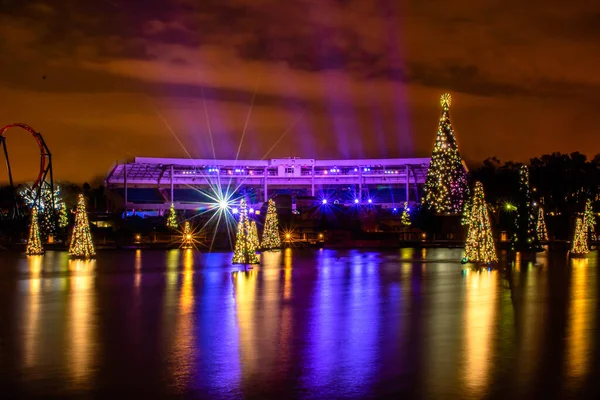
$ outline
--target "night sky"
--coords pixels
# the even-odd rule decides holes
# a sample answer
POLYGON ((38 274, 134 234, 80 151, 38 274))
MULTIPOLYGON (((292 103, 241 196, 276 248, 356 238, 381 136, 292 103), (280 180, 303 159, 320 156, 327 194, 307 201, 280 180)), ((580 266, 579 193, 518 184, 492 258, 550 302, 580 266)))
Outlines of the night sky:
MULTIPOLYGON (((453 94, 452 119, 463 157, 471 164, 490 156, 523 161, 542 153, 580 151, 592 156, 600 151, 600 130, 596 121, 600 116, 600 1, 443 0, 120 0, 54 0, 50 1, 0 0, 0 125, 24 121, 43 134, 54 156, 56 178, 82 182, 105 174, 116 160, 137 156, 213 157, 206 116, 210 119, 217 158, 241 157, 252 158, 293 156, 319 158, 430 156, 439 116, 439 95, 446 90, 453 94), (247 133, 239 147, 245 124, 247 133)), ((16 130, 7 132, 15 179, 32 180, 38 160, 32 140, 16 130)), ((6 181, 6 171, 0 170, 0 181, 6 181)))

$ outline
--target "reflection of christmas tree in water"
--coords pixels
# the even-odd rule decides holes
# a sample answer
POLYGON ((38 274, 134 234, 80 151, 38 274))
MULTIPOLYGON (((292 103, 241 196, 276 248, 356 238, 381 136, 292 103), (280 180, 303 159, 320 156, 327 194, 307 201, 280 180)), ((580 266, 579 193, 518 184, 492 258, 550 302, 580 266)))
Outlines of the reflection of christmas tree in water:
POLYGON ((571 251, 572 255, 577 256, 583 256, 589 252, 587 240, 587 236, 586 229, 584 222, 582 218, 577 218, 576 221, 573 242, 571 251))
POLYGON ((467 237, 463 262, 474 262, 489 263, 498 261, 487 205, 485 201, 483 186, 480 182, 476 182, 474 192, 471 201, 471 206, 467 237))
POLYGON ((245 200, 243 198, 240 203, 239 216, 239 221, 237 226, 236 239, 233 260, 233 264, 258 264, 259 262, 256 252, 255 242, 252 238, 252 229, 251 224, 248 218, 248 213, 245 200))
POLYGON ((29 235, 27 243, 26 254, 29 255, 40 255, 44 253, 44 251, 41 240, 38 222, 38 215, 37 208, 35 207, 31 209, 31 221, 29 235))
POLYGON ((178 226, 175 208, 173 203, 171 203, 166 223, 166 226, 171 229, 176 229, 178 226))
POLYGON ((71 238, 71 243, 69 249, 69 254, 74 257, 81 258, 90 258, 96 255, 91 235, 86 209, 85 200, 84 195, 79 194, 75 217, 75 222, 71 238))
POLYGON ((268 202, 267 214, 265 219, 265 223, 262 240, 262 248, 267 250, 272 249, 276 249, 281 247, 281 242, 278 224, 278 218, 275 203, 272 198, 268 202))
POLYGON ((448 93, 441 96, 442 115, 439 122, 438 130, 426 179, 423 204, 436 213, 449 215, 463 213, 464 202, 468 195, 467 176, 464 168, 450 120, 449 110, 451 103, 451 98, 448 93))

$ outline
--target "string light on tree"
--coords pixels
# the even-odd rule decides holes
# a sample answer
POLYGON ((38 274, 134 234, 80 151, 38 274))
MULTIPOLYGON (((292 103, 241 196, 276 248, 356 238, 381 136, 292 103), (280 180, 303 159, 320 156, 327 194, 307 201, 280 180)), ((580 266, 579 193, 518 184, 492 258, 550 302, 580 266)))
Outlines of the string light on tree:
POLYGON ((66 204, 62 201, 59 211, 59 218, 58 225, 59 223, 59 228, 63 229, 68 227, 69 223, 69 221, 66 204))
POLYGON ((447 215, 463 213, 464 203, 468 197, 467 174, 460 155, 450 119, 449 109, 451 104, 451 94, 443 94, 441 98, 442 113, 440 121, 425 184, 424 204, 435 213, 447 215))
POLYGON ((84 198, 83 194, 79 194, 75 217, 75 221, 71 238, 71 241, 69 249, 69 253, 72 257, 81 258, 91 258, 96 255, 91 235, 89 223, 86 210, 85 198, 84 198))
POLYGON ((175 208, 173 203, 171 203, 166 223, 166 226, 171 229, 177 229, 178 227, 175 208))
POLYGON ((194 238, 192 229, 190 224, 189 221, 185 221, 184 226, 182 237, 182 243, 181 248, 186 249, 190 249, 193 247, 194 243, 194 238))
POLYGON ((410 212, 409 214, 408 202, 404 202, 404 205, 401 217, 401 223, 406 226, 410 226, 411 225, 410 212))
POLYGON ((545 216, 544 211, 542 207, 539 207, 538 210, 537 223, 536 227, 537 237, 538 242, 543 243, 548 241, 548 233, 545 220, 545 216))
POLYGON ((593 239, 595 234, 595 230, 596 218, 593 211, 593 208, 591 199, 587 199, 584 211, 583 222, 587 237, 587 241, 593 239))
POLYGON ((577 257, 583 256, 589 252, 586 229, 583 219, 578 217, 576 221, 573 242, 572 246, 571 251, 572 256, 577 257))
POLYGON ((255 221, 251 221, 250 224, 250 239, 252 243, 253 248, 255 249, 259 249, 260 247, 257 226, 255 221))
POLYGON ((516 211, 515 226, 515 230, 512 242, 512 250, 526 252, 536 251, 540 250, 539 244, 537 240, 536 229, 536 220, 537 214, 534 209, 531 194, 529 176, 529 171, 527 165, 521 165, 519 169, 519 199, 516 211))
POLYGON ((268 250, 277 249, 281 247, 281 240, 279 231, 278 220, 277 212, 275 203, 273 199, 269 199, 262 239, 262 249, 268 250))
POLYGON ((33 207, 31 210, 31 220, 28 241, 27 240, 26 255, 42 255, 44 252, 40 235, 40 231, 38 221, 38 216, 37 207, 33 207))
POLYGON ((236 235, 236 242, 234 250, 233 263, 236 264, 258 264, 259 262, 251 235, 251 225, 248 217, 248 213, 245 200, 243 198, 240 202, 239 213, 239 218, 236 235))
POLYGON ((471 207, 465 251, 465 255, 463 259, 463 263, 469 262, 478 263, 490 263, 498 261, 487 204, 485 198, 483 186, 480 182, 476 182, 473 195, 471 201, 471 207))

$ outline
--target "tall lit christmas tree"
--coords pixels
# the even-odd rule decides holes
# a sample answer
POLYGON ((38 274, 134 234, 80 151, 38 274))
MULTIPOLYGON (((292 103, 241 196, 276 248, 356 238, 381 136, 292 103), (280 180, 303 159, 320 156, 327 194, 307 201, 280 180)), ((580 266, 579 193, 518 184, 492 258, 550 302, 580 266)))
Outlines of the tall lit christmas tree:
POLYGON ((91 235, 89 223, 86 210, 85 198, 84 198, 83 194, 79 194, 75 217, 75 221, 71 238, 71 241, 69 249, 69 254, 74 257, 81 258, 91 258, 95 256, 95 251, 91 235))
POLYGON ((571 253, 574 256, 582 256, 588 253, 589 251, 587 240, 587 236, 586 229, 584 222, 582 218, 577 218, 576 221, 571 253))
POLYGON ((548 233, 546 224, 545 219, 544 211, 542 207, 539 207, 538 210, 537 223, 536 227, 537 237, 538 242, 542 243, 548 241, 548 233))
POLYGON ((27 240, 26 255, 42 255, 44 252, 40 235, 40 231, 38 221, 38 216, 37 207, 33 207, 31 210, 31 220, 28 241, 27 240))
POLYGON ((471 201, 471 207, 465 251, 464 262, 485 263, 490 263, 498 261, 487 205, 485 198, 483 186, 480 182, 476 182, 473 195, 471 201))
POLYGON ((166 222, 166 226, 171 229, 175 229, 179 227, 178 226, 175 208, 173 203, 171 203, 168 216, 166 222))
POLYGON ((189 221, 185 221, 184 226, 184 228, 182 236, 182 243, 181 247, 185 249, 187 249, 192 248, 194 243, 193 232, 190 224, 189 221))
POLYGON ((439 123, 437 134, 427 175, 423 203, 431 210, 438 214, 449 215, 462 213, 465 201, 468 197, 467 173, 462 162, 455 136, 451 124, 449 110, 451 103, 451 94, 443 94, 441 100, 442 113, 439 123))
POLYGON ((512 251, 528 252, 537 251, 541 249, 538 242, 536 232, 536 213, 534 209, 531 194, 529 176, 529 171, 527 165, 521 165, 519 172, 519 198, 515 221, 515 229, 512 241, 512 251))
POLYGON ((410 212, 409 214, 408 202, 404 202, 404 205, 401 217, 401 223, 406 226, 410 226, 411 225, 410 212))
POLYGON ((593 211, 592 203, 591 199, 587 199, 584 211, 583 222, 587 237, 588 240, 592 240, 595 235, 595 230, 596 218, 593 211))
POLYGON ((281 247, 281 241, 278 223, 278 218, 275 203, 273 199, 269 199, 262 239, 262 249, 268 250, 277 249, 281 247))
POLYGON ((255 250, 260 248, 260 244, 258 234, 257 226, 255 221, 251 221, 250 224, 250 239, 255 250))
POLYGON ((58 224, 60 228, 64 228, 68 227, 69 223, 67 208, 66 204, 63 201, 60 206, 58 220, 59 218, 58 224))
POLYGON ((233 263, 236 264, 258 264, 259 262, 256 252, 255 242, 253 241, 252 236, 251 224, 248 218, 248 213, 245 200, 243 198, 240 203, 239 214, 239 218, 236 235, 236 242, 234 250, 233 263))

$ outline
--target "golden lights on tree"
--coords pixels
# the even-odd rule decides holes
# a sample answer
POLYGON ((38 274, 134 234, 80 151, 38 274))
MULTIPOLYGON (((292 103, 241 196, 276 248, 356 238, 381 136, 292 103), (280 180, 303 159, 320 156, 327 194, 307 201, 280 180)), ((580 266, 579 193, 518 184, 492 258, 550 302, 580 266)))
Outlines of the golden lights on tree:
POLYGON ((483 186, 480 182, 476 182, 473 195, 471 201, 470 217, 469 219, 464 261, 478 263, 490 263, 498 261, 487 204, 485 198, 483 186))
POLYGON ((235 264, 258 264, 259 262, 256 252, 257 248, 255 247, 256 241, 252 239, 252 228, 248 217, 248 213, 245 200, 243 198, 240 203, 239 214, 239 219, 237 227, 235 248, 232 262, 235 264))
POLYGON ((536 251, 540 250, 536 232, 536 215, 533 204, 530 187, 529 170, 526 165, 521 165, 519 169, 519 201, 516 207, 515 224, 515 230, 512 241, 512 251, 536 251))
POLYGON ((573 256, 582 256, 588 253, 589 251, 587 240, 587 236, 586 229, 583 219, 578 217, 576 220, 575 228, 571 252, 573 256))
POLYGON ((259 249, 260 245, 258 233, 257 226, 255 221, 251 221, 250 224, 250 239, 254 248, 255 249, 259 249))
POLYGON ((404 202, 404 205, 401 217, 401 223, 406 226, 410 226, 411 225, 410 212, 409 214, 408 202, 404 202))
POLYGON ((36 207, 31 208, 31 220, 29 233, 26 250, 26 255, 43 255, 44 251, 40 235, 40 231, 38 221, 38 212, 36 207))
POLYGON ((78 258, 91 258, 95 256, 95 251, 90 230, 86 209, 85 199, 83 195, 79 193, 75 216, 75 221, 71 237, 71 241, 69 249, 69 255, 78 258))
POLYGON ((537 237, 538 242, 542 243, 543 242, 547 242, 548 240, 548 233, 546 224, 545 219, 544 211, 542 207, 539 207, 538 210, 537 223, 536 227, 537 237))
POLYGON ((184 226, 182 237, 182 241, 181 248, 186 249, 191 249, 194 245, 194 232, 193 232, 190 224, 189 221, 185 221, 184 226))
POLYGON ((262 239, 262 248, 266 250, 277 249, 281 247, 281 241, 279 229, 277 212, 275 203, 273 199, 269 199, 262 239))
POLYGON ((596 216, 594 215, 592 203, 591 199, 587 199, 584 211, 583 221, 584 227, 586 234, 588 240, 592 240, 594 238, 595 234, 596 216))
POLYGON ((424 198, 423 203, 430 209, 438 214, 450 215, 463 213, 464 203, 468 196, 467 174, 460 155, 450 119, 449 109, 451 104, 451 94, 443 94, 440 100, 442 111, 435 142, 425 184, 424 198))
POLYGON ((171 229, 177 229, 178 227, 177 219, 176 214, 175 208, 173 203, 171 203, 168 216, 166 222, 166 226, 171 229))

